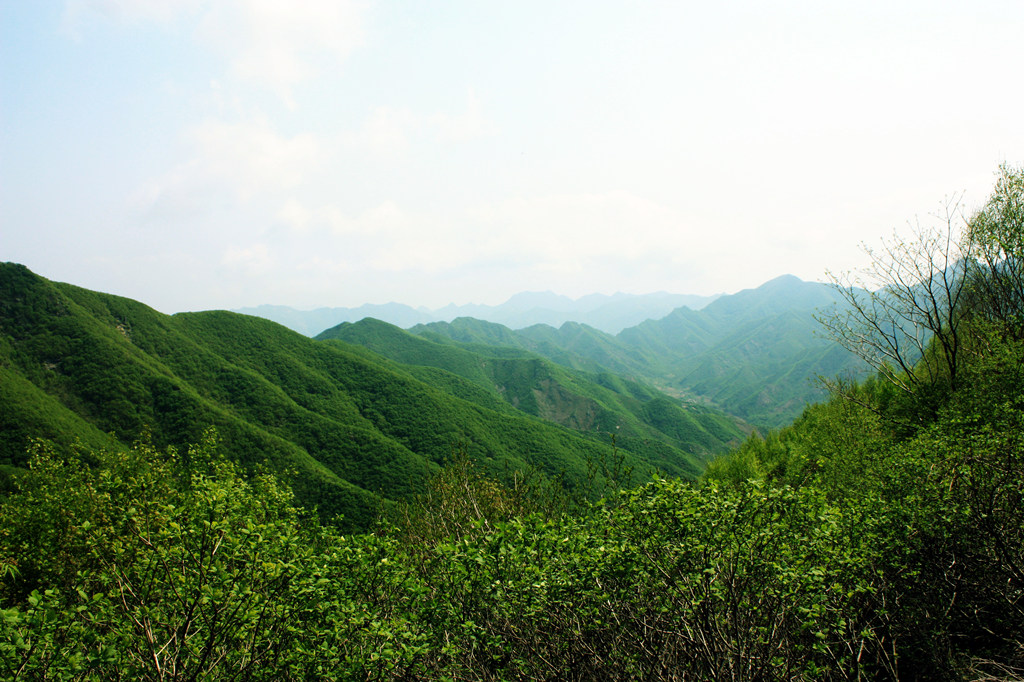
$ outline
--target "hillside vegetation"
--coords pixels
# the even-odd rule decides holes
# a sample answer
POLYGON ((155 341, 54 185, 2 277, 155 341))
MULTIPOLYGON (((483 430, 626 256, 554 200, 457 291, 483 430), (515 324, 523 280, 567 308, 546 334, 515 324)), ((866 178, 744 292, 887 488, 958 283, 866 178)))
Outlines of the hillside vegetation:
MULTIPOLYGON (((527 471, 562 479, 571 489, 600 485, 599 463, 619 458, 643 481, 657 469, 671 475, 697 475, 707 458, 743 436, 733 421, 718 416, 715 435, 704 432, 684 442, 642 425, 634 415, 605 408, 578 431, 541 418, 556 416, 534 408, 529 416, 453 372, 405 366, 341 341, 317 342, 265 320, 226 312, 163 315, 135 301, 46 280, 15 264, 0 265, 0 426, 0 464, 15 472, 26 463, 31 439, 49 438, 67 453, 76 442, 92 448, 127 447, 141 438, 159 448, 196 443, 209 425, 217 428, 227 457, 249 469, 262 465, 290 480, 302 502, 351 528, 366 528, 381 507, 422 490, 424 482, 460 448, 494 476, 508 480, 527 471), (611 435, 622 422, 624 432, 613 455, 611 435)), ((505 385, 534 401, 530 385, 516 383, 511 376, 505 385)), ((686 419, 688 415, 673 403, 664 409, 686 419)), ((554 411, 566 409, 557 399, 543 403, 554 411)))
POLYGON ((43 442, 31 448, 29 469, 0 504, 0 672, 6 679, 201 679, 864 680, 1006 681, 1024 679, 1024 171, 1003 167, 991 199, 964 229, 884 252, 877 271, 894 278, 867 298, 851 287, 853 311, 828 322, 859 341, 852 349, 877 365, 878 373, 862 382, 836 381, 829 401, 810 407, 789 427, 749 441, 712 464, 699 482, 656 475, 645 485, 586 504, 524 479, 501 482, 467 457, 458 457, 436 472, 419 495, 386 509, 372 533, 346 534, 298 508, 288 487, 271 473, 250 472, 226 458, 215 434, 207 431, 185 450, 140 443, 128 449, 87 445, 69 454, 43 442), (916 361, 887 342, 904 334, 878 322, 898 311, 932 337, 916 361), (927 273, 915 282, 902 277, 908 266, 927 273))
MULTIPOLYGON (((594 374, 568 369, 529 352, 514 353, 492 346, 465 347, 433 342, 377 320, 367 319, 357 323, 344 323, 317 335, 318 340, 338 339, 363 346, 378 354, 401 363, 428 381, 437 374, 433 371, 423 372, 421 368, 441 369, 466 379, 496 401, 502 401, 520 411, 582 432, 615 434, 618 446, 644 451, 649 461, 687 462, 693 475, 698 475, 710 454, 721 453, 727 444, 740 442, 749 430, 739 420, 698 405, 685 405, 649 387, 606 372, 594 374)), ((452 384, 452 391, 459 391, 462 384, 452 384)))
POLYGON ((804 282, 793 276, 783 276, 750 290, 718 298, 698 311, 683 306, 659 319, 649 320, 611 335, 583 324, 567 322, 557 329, 541 324, 514 331, 501 325, 469 318, 413 326, 410 331, 438 343, 454 343, 481 353, 486 346, 514 348, 538 354, 564 366, 592 373, 610 373, 643 381, 669 393, 714 407, 764 429, 784 426, 800 414, 806 404, 821 401, 828 393, 817 380, 818 376, 863 375, 863 365, 856 356, 822 332, 815 316, 845 303, 841 295, 825 284, 804 282))

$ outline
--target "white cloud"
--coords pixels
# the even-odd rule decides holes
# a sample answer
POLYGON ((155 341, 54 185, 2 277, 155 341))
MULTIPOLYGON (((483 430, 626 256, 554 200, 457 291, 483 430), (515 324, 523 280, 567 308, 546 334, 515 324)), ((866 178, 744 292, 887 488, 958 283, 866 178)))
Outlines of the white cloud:
POLYGON ((481 102, 474 90, 470 89, 467 93, 466 107, 463 112, 455 115, 439 112, 433 115, 431 121, 441 142, 464 142, 495 133, 497 128, 484 116, 481 102))
MULTIPOLYGON (((11 163, 12 215, 24 214, 25 235, 49 219, 52 235, 76 226, 64 247, 75 262, 89 229, 108 235, 134 262, 188 252, 236 295, 271 300, 308 287, 308 300, 333 305, 335 292, 346 287, 353 304, 390 295, 410 303, 452 298, 465 301, 547 287, 565 293, 660 289, 707 293, 753 285, 787 271, 806 278, 849 266, 860 240, 871 240, 928 208, 945 192, 966 188, 983 200, 998 160, 1020 161, 1021 138, 1013 66, 1020 63, 1020 10, 1002 1, 926 15, 888 3, 877 8, 804 12, 794 5, 742 12, 609 2, 586 14, 588 30, 559 35, 556 21, 538 25, 530 7, 473 10, 473 17, 351 0, 64 0, 64 30, 99 39, 68 52, 26 23, 25 44, 52 58, 25 59, 26 82, 46 83, 52 107, 12 90, 16 143, 11 163), (71 179, 88 166, 92 182, 63 182, 59 200, 38 201, 51 167, 71 179), (127 216, 110 210, 137 177, 145 179, 127 216), (271 269, 278 279, 246 275, 271 269), (77 59, 87 73, 57 59, 77 59)), ((208 280, 196 276, 197 302, 210 295, 208 280)), ((52 18, 44 3, 25 2, 35 13, 52 18)))
POLYGON ((313 213, 297 200, 290 198, 278 212, 277 217, 288 227, 295 232, 304 233, 309 230, 310 224, 314 217, 313 213))
POLYGON ((713 248, 721 251, 714 235, 707 235, 677 211, 626 191, 601 194, 562 194, 505 200, 456 210, 442 215, 409 210, 392 201, 385 201, 352 216, 333 204, 314 209, 289 204, 278 214, 290 216, 289 224, 302 225, 321 250, 359 254, 360 266, 381 272, 435 274, 453 271, 483 263, 519 269, 527 280, 530 272, 556 273, 567 276, 586 272, 588 277, 601 277, 600 269, 628 270, 641 261, 651 260, 669 265, 676 259, 687 261, 713 248))
POLYGON ((318 143, 312 134, 300 134, 287 138, 276 133, 264 119, 238 123, 228 123, 216 120, 209 120, 189 130, 188 137, 200 153, 200 160, 207 175, 233 184, 244 199, 258 192, 290 188, 298 185, 317 159, 318 143))
POLYGON ((296 106, 292 93, 292 87, 319 74, 323 68, 334 68, 364 41, 363 23, 368 4, 359 0, 303 0, 294 4, 278 0, 66 0, 61 24, 64 31, 78 39, 91 21, 111 21, 122 24, 150 23, 160 25, 170 24, 182 17, 197 17, 194 30, 199 39, 227 57, 229 75, 270 89, 291 107, 296 106))
POLYGON ((260 119, 238 123, 210 119, 188 130, 184 136, 192 150, 191 158, 173 168, 162 176, 145 184, 135 198, 136 205, 146 211, 189 212, 200 209, 214 196, 219 203, 227 196, 240 203, 247 203, 255 197, 276 194, 297 187, 318 160, 318 143, 314 136, 305 133, 286 138, 274 131, 266 120, 260 119))
POLYGON ((122 24, 150 23, 169 24, 181 16, 193 13, 204 4, 207 0, 66 0, 61 20, 61 29, 76 37, 80 37, 85 25, 94 20, 113 21, 122 24))
POLYGON ((420 119, 410 110, 381 106, 376 108, 364 122, 360 130, 356 132, 342 135, 343 142, 351 147, 367 151, 376 156, 394 156, 403 152, 410 146, 410 136, 421 128, 420 119))
POLYGON ((471 88, 467 93, 464 109, 457 113, 438 111, 428 116, 419 114, 408 108, 381 106, 375 107, 357 132, 342 135, 342 142, 351 147, 367 151, 376 156, 393 157, 404 153, 417 142, 432 137, 442 143, 463 143, 497 133, 497 127, 484 116, 481 101, 471 88))
POLYGON ((222 264, 230 268, 241 270, 247 275, 257 276, 266 274, 272 270, 275 264, 267 244, 257 243, 247 247, 228 247, 221 259, 222 264))
POLYGON ((268 87, 293 107, 292 86, 319 74, 319 58, 328 57, 328 66, 336 66, 355 48, 363 43, 363 23, 366 3, 349 0, 304 0, 298 3, 290 3, 279 0, 221 0, 212 4, 199 26, 199 36, 229 56, 231 75, 268 87))
POLYGON ((336 206, 328 206, 321 209, 318 213, 329 234, 335 238, 358 237, 380 237, 390 239, 402 233, 410 223, 408 215, 391 200, 369 208, 356 216, 350 216, 336 206))
POLYGON ((496 253, 513 253, 531 257, 556 269, 565 268, 567 263, 605 256, 634 260, 650 253, 674 248, 686 241, 680 228, 685 218, 670 208, 628 192, 616 191, 605 193, 556 194, 508 200, 475 208, 472 215, 485 235, 486 248, 496 253))

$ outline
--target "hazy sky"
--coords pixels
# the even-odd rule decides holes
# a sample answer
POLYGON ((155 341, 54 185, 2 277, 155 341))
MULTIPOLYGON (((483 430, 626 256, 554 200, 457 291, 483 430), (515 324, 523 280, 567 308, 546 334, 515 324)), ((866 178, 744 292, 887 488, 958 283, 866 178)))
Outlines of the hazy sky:
POLYGON ((138 299, 165 312, 276 303, 305 308, 394 301, 434 307, 450 303, 499 303, 520 290, 549 290, 575 297, 592 292, 731 293, 788 272, 810 281, 863 263, 859 243, 871 242, 939 209, 945 198, 963 191, 969 208, 985 201, 999 163, 1024 164, 1024 3, 1020 0, 690 1, 520 0, 376 0, 0 0, 0 260, 21 262, 45 277, 138 299))

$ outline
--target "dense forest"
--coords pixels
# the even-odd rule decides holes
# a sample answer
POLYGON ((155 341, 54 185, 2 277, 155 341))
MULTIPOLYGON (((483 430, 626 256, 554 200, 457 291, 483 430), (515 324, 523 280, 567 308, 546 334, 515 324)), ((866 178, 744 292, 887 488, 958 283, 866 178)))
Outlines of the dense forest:
MULTIPOLYGON (((77 445, 48 432, 31 441, 23 461, 13 461, 0 511, 0 670, 6 679, 363 679, 1024 680, 1024 169, 1002 167, 990 200, 959 229, 954 206, 947 225, 877 251, 866 281, 838 279, 835 291, 846 304, 821 314, 822 327, 876 370, 866 380, 831 379, 829 399, 807 407, 793 424, 747 441, 711 463, 699 480, 648 472, 641 486, 624 487, 640 451, 602 450, 596 491, 550 475, 505 475, 471 448, 423 468, 423 484, 383 505, 368 531, 351 532, 304 506, 273 459, 240 459, 229 416, 246 412, 245 396, 272 370, 306 384, 279 404, 344 400, 303 365, 266 358, 258 368, 237 356, 211 315, 153 320, 178 327, 176 341, 206 341, 177 351, 190 359, 152 367, 172 385, 189 364, 206 362, 209 336, 220 338, 224 370, 243 384, 230 401, 210 401, 222 384, 183 384, 178 392, 216 428, 194 433, 188 446, 159 434, 121 448, 116 421, 98 427, 67 406, 51 421, 25 410, 20 418, 74 431, 88 423, 77 445)), ((448 366, 408 371, 395 360, 389 378, 411 388, 437 371, 493 406, 478 419, 513 418, 556 428, 487 391, 467 354, 451 353, 448 366)), ((9 334, 2 350, 3 392, 40 390, 25 374, 33 370, 70 396, 63 406, 86 402, 26 348, 50 340, 9 334)), ((356 372, 361 354, 335 341, 309 341, 334 383, 356 372), (330 374, 342 351, 351 364, 330 374)), ((96 351, 136 354, 145 327, 118 325, 109 339, 135 337, 132 345, 97 345, 96 351)), ((294 409, 281 407, 251 446, 263 446, 292 424, 294 409)), ((125 395, 120 420, 141 409, 162 410, 137 395, 125 395)), ((388 412, 381 423, 413 424, 424 415, 420 403, 406 416, 388 412)), ((44 292, 58 309, 93 299, 44 292)), ((558 425, 558 437, 598 442, 558 425)), ((140 355, 139 366, 149 366, 170 353, 140 355)), ((423 352, 426 347, 404 337, 405 353, 423 352)), ((355 330, 394 336, 393 328, 355 330)))
MULTIPOLYGON (((212 425, 220 433, 227 458, 251 470, 262 466, 288 480, 303 506, 316 506, 324 520, 334 519, 347 530, 367 530, 382 508, 419 491, 450 455, 462 449, 487 472, 507 482, 527 474, 559 479, 571 490, 604 485, 600 463, 612 460, 612 433, 616 436, 615 455, 643 481, 656 471, 694 478, 712 456, 742 441, 751 429, 740 420, 699 405, 683 406, 647 386, 605 375, 563 371, 537 355, 506 361, 449 350, 444 364, 407 356, 402 363, 341 340, 315 341, 263 319, 220 311, 164 315, 136 301, 46 280, 17 264, 0 264, 0 482, 22 470, 33 438, 46 438, 67 454, 78 441, 91 448, 128 447, 142 438, 159 448, 171 446, 187 450, 212 425)), ((405 332, 379 324, 394 351, 401 349, 405 332)))

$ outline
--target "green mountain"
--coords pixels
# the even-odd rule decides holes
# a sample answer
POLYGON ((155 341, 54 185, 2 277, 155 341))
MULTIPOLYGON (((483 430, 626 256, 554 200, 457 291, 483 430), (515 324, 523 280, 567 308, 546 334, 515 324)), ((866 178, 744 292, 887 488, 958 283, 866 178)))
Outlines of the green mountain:
MULTIPOLYGON (((522 412, 586 433, 615 433, 618 443, 628 447, 635 443, 653 460, 656 452, 659 466, 672 468, 682 462, 685 471, 700 471, 706 458, 743 438, 749 429, 736 419, 701 406, 685 405, 649 387, 608 373, 592 374, 566 368, 529 352, 496 352, 496 347, 481 345, 474 349, 431 341, 384 322, 368 318, 357 323, 344 323, 317 335, 318 340, 337 339, 364 346, 385 357, 407 365, 444 370, 469 381, 496 401, 502 401, 522 412)), ((473 398, 456 384, 451 389, 460 397, 473 398)), ((419 374, 426 381, 431 381, 436 373, 419 374)))
POLYGON ((622 333, 619 337, 643 352, 653 354, 666 347, 674 350, 665 364, 667 370, 660 378, 670 386, 709 401, 756 424, 774 428, 787 424, 800 414, 807 404, 823 400, 828 393, 815 382, 818 376, 832 377, 842 374, 863 374, 864 366, 858 358, 821 333, 815 315, 841 302, 831 286, 803 281, 788 275, 770 281, 757 288, 720 298, 702 310, 648 323, 622 333))
POLYGON ((659 320, 647 320, 614 336, 577 323, 566 323, 557 329, 543 324, 514 331, 500 325, 463 318, 413 327, 410 331, 436 342, 456 342, 474 350, 487 345, 509 347, 538 354, 564 366, 593 373, 608 372, 648 383, 665 392, 703 402, 762 427, 775 428, 791 422, 809 404, 823 399, 827 393, 814 382, 819 375, 860 374, 864 372, 861 361, 821 333, 814 314, 840 302, 835 292, 827 285, 802 281, 789 275, 772 280, 757 288, 718 298, 699 311, 681 307, 659 320))
POLYGON ((540 355, 566 367, 594 373, 609 372, 628 377, 651 376, 650 366, 657 363, 656 355, 640 352, 623 345, 616 337, 579 323, 567 322, 557 329, 548 325, 540 324, 514 331, 502 325, 471 318, 458 318, 450 322, 439 322, 411 327, 409 332, 438 343, 459 345, 470 350, 490 354, 501 353, 515 355, 517 351, 540 355))
MULTIPOLYGON (((223 311, 165 315, 135 301, 49 281, 14 263, 0 265, 0 466, 22 466, 31 438, 47 437, 67 448, 78 439, 88 446, 117 446, 148 438, 158 447, 199 442, 206 427, 215 425, 230 457, 248 467, 265 466, 280 472, 293 470, 295 490, 306 504, 317 504, 325 517, 341 513, 350 526, 365 526, 383 503, 407 497, 459 447, 497 477, 528 469, 550 475, 563 474, 569 486, 585 486, 594 463, 613 456, 608 432, 583 434, 514 409, 475 382, 445 368, 412 368, 341 341, 318 342, 263 319, 223 311)), ((697 473, 697 459, 668 445, 652 431, 646 444, 640 434, 620 440, 618 453, 642 481, 658 468, 672 475, 697 473)), ((606 429, 617 425, 613 413, 601 412, 606 429)), ((540 406, 559 403, 542 397, 535 414, 546 416, 540 406)), ((710 442, 697 455, 710 453, 716 446, 710 442)), ((634 416, 622 416, 632 426, 634 416)))

